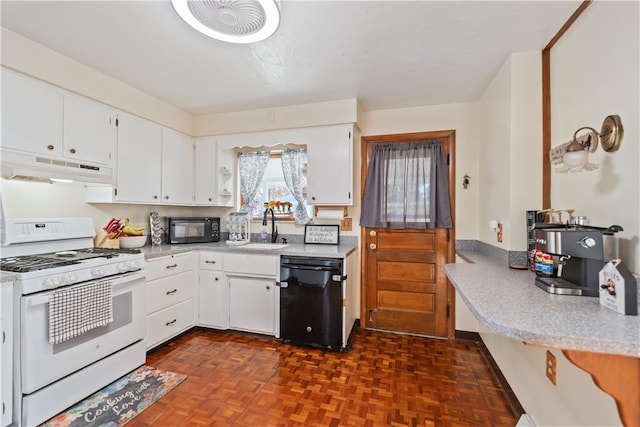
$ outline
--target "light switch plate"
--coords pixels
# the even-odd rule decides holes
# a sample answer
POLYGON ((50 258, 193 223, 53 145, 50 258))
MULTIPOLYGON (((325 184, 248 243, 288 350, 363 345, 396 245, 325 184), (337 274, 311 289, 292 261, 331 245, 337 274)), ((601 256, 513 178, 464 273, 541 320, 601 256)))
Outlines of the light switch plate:
POLYGON ((352 218, 345 218, 341 220, 341 231, 351 231, 352 229, 352 218))

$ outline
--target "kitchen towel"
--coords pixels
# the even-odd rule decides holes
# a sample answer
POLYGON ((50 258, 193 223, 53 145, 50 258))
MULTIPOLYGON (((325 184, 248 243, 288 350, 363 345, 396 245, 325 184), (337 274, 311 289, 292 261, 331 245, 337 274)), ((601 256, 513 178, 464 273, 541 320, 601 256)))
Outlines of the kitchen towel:
POLYGON ((112 284, 109 280, 91 284, 83 285, 55 292, 49 297, 49 343, 57 344, 83 334, 90 330, 107 324, 113 321, 112 284))

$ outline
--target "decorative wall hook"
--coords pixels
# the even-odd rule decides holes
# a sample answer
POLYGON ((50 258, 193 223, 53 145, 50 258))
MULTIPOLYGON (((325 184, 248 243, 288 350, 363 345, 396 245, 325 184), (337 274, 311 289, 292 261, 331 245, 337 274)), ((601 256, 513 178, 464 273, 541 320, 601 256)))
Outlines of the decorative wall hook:
POLYGON ((462 184, 464 189, 466 190, 470 182, 470 178, 472 178, 467 174, 466 173, 463 177, 463 182, 462 184))

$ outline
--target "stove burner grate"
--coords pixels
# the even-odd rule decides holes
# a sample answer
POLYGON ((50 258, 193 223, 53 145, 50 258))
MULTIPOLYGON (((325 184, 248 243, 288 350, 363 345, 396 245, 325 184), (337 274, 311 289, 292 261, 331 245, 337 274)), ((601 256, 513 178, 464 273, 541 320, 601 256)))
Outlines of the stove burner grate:
POLYGON ((33 255, 10 257, 0 259, 0 270, 9 272, 22 273, 78 264, 83 260, 98 258, 103 258, 110 259, 125 254, 138 254, 142 252, 138 249, 123 249, 101 248, 89 248, 77 250, 33 255))

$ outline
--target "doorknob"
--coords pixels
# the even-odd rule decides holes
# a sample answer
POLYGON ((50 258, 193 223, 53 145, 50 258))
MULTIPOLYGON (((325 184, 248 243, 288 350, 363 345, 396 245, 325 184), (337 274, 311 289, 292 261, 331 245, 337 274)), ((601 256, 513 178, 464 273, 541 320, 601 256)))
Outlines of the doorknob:
POLYGON ((372 243, 369 246, 369 247, 371 250, 375 250, 377 248, 376 244, 372 243))
POLYGON ((377 234, 375 230, 371 230, 369 234, 371 237, 375 237, 377 234))

